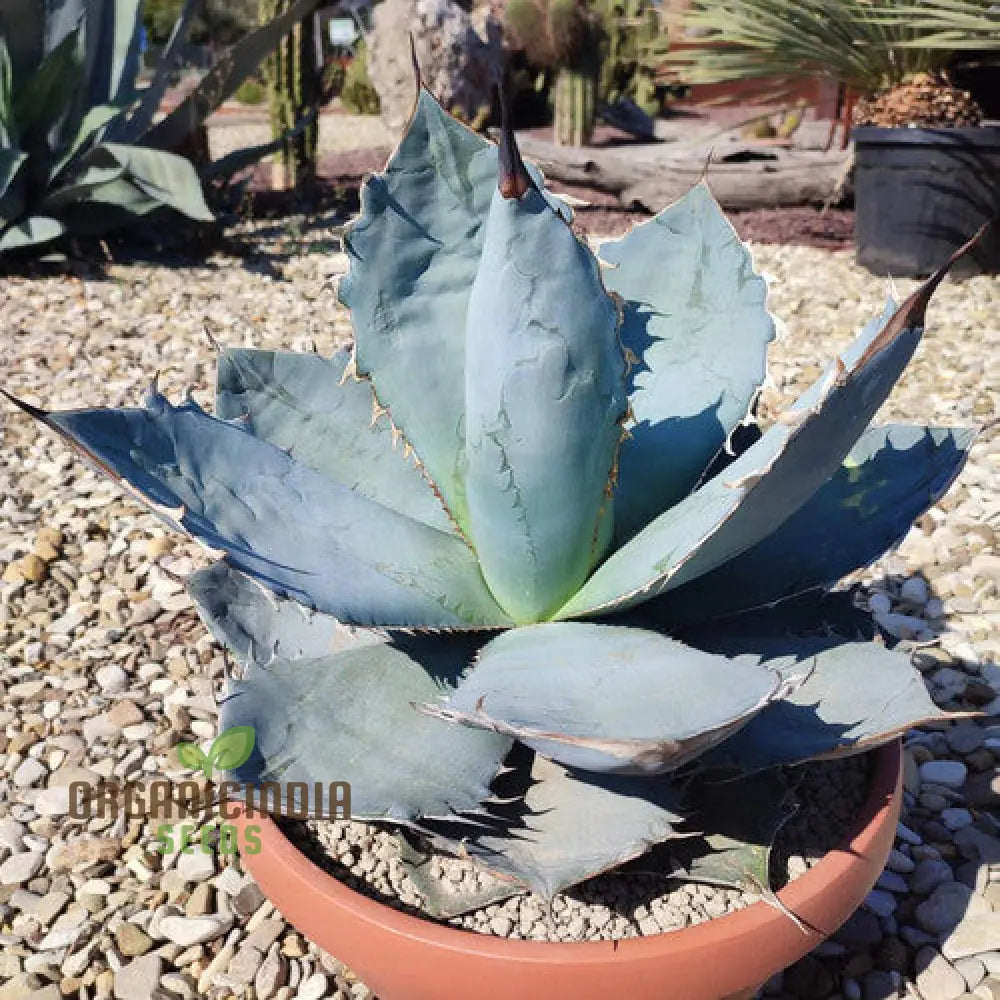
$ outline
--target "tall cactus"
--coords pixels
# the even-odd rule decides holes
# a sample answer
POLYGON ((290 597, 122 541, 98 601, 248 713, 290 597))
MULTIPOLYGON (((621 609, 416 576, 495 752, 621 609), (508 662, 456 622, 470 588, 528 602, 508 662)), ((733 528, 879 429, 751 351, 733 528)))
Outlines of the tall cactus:
POLYGON ((668 53, 668 36, 661 24, 660 15, 652 0, 594 0, 595 9, 601 18, 605 29, 607 41, 601 68, 600 98, 609 105, 627 97, 648 114, 655 115, 659 109, 656 82, 656 72, 668 53))
MULTIPOLYGON (((322 73, 316 54, 317 38, 314 18, 308 16, 283 38, 265 64, 264 72, 268 96, 272 134, 275 139, 286 137, 278 153, 274 187, 295 188, 307 187, 315 181, 317 163, 319 123, 317 115, 303 124, 303 119, 319 105, 322 92, 322 73)), ((268 23, 291 6, 292 0, 259 0, 259 19, 262 24, 268 23)))
POLYGON ((601 21, 585 0, 510 0, 506 9, 505 26, 512 43, 522 49, 531 63, 554 71, 556 75, 554 91, 554 127, 556 144, 584 146, 591 138, 596 116, 604 33, 601 21))
POLYGON ((554 129, 557 145, 585 146, 592 136, 596 103, 597 78, 595 74, 568 68, 559 69, 555 84, 554 109, 554 129))

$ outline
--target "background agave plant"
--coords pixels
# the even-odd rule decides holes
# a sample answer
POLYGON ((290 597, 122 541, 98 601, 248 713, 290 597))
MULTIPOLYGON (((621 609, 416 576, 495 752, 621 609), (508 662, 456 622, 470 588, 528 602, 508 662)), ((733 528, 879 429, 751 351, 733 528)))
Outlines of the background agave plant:
POLYGON ((748 802, 763 821, 780 809, 783 788, 773 769, 877 746, 920 720, 941 718, 907 656, 792 613, 791 596, 828 587, 896 542, 957 475, 972 435, 961 429, 868 425, 921 340, 925 308, 944 269, 899 306, 891 302, 789 411, 763 432, 746 428, 773 331, 762 278, 704 185, 594 256, 567 225, 567 209, 522 162, 508 132, 499 149, 453 120, 422 90, 407 132, 383 174, 370 179, 347 244, 352 267, 340 290, 357 333, 354 352, 329 357, 243 349, 221 351, 215 417, 190 400, 175 407, 153 388, 142 408, 47 412, 20 403, 165 520, 223 556, 188 584, 204 620, 244 667, 221 706, 222 727, 253 726, 254 753, 234 774, 241 781, 350 781, 355 818, 401 824, 471 856, 512 882, 548 896, 682 834, 723 832, 710 810, 691 811, 716 776, 744 775, 721 799, 748 802), (777 608, 764 618, 739 614, 764 603, 777 608))
MULTIPOLYGON (((202 3, 187 0, 150 84, 138 89, 143 0, 61 0, 44 4, 19 0, 0 11, 0 253, 48 245, 64 235, 98 235, 133 224, 164 207, 196 221, 214 218, 205 202, 201 179, 190 162, 176 152, 255 68, 283 34, 316 5, 317 0, 297 0, 278 18, 239 40, 203 78, 196 89, 160 121, 154 121, 172 74, 182 58, 189 28, 202 3)), ((237 170, 270 150, 262 147, 236 153, 213 167, 216 174, 237 170)))

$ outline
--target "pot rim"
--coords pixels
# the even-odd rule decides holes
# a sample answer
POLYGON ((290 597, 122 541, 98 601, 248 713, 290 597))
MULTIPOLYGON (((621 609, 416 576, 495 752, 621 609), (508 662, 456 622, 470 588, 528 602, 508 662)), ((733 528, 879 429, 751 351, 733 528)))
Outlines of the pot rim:
POLYGON ((941 146, 960 150, 971 147, 995 148, 1000 142, 1000 122, 989 121, 976 126, 913 127, 909 126, 851 126, 850 136, 854 141, 863 145, 941 146))
MULTIPOLYGON (((280 913, 283 899, 303 890, 322 897, 325 909, 350 913, 354 918, 392 934, 442 950, 529 963, 605 963, 612 951, 619 958, 648 959, 694 948, 711 947, 741 937, 749 944, 767 920, 791 925, 788 915, 760 900, 738 911, 691 926, 654 935, 610 941, 554 942, 504 938, 453 927, 403 912, 352 889, 314 863, 289 840, 270 816, 247 817, 242 804, 229 802, 229 817, 238 827, 258 826, 261 852, 243 856, 243 866, 252 874, 267 868, 272 889, 264 891, 280 913), (274 876, 280 872, 280 891, 273 892, 274 876)), ((782 905, 802 918, 814 945, 837 929, 812 926, 801 911, 817 911, 817 902, 835 885, 855 878, 858 865, 871 865, 883 828, 890 818, 895 829, 902 760, 901 739, 874 749, 871 785, 864 804, 842 841, 813 867, 776 894, 782 905)), ((876 859, 880 871, 885 856, 876 859)), ((308 937, 310 928, 299 927, 308 937)))

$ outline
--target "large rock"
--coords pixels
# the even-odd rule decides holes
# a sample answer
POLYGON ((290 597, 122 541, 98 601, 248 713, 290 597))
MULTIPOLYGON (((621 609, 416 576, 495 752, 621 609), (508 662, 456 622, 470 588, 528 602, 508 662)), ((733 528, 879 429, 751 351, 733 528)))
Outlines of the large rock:
POLYGON ((370 78, 380 97, 383 118, 394 129, 402 129, 413 107, 415 92, 410 46, 411 32, 414 39, 423 83, 446 109, 472 121, 482 108, 491 106, 494 86, 494 69, 500 58, 499 36, 493 41, 487 42, 486 13, 470 12, 450 0, 385 0, 374 7, 374 30, 368 44, 368 66, 370 78), (476 20, 482 25, 481 33, 476 30, 476 20))

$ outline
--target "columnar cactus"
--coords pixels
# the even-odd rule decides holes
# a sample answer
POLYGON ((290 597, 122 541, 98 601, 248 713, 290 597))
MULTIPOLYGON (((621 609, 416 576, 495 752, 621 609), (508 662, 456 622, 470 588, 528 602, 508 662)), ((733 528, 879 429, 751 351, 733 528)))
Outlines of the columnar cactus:
POLYGON ((555 140, 558 144, 581 146, 590 141, 596 117, 604 33, 601 20, 588 6, 586 0, 509 0, 505 15, 505 27, 513 43, 524 51, 534 65, 555 70, 554 99, 554 120, 555 140))
POLYGON ((256 747, 233 776, 242 782, 351 782, 354 818, 402 823, 547 897, 681 834, 719 832, 709 811, 692 812, 693 794, 726 777, 727 801, 767 811, 779 796, 745 789, 769 768, 866 750, 922 720, 943 719, 905 654, 831 630, 821 613, 786 599, 829 587, 897 542, 958 474, 972 435, 968 430, 870 423, 920 342, 928 304, 948 265, 899 305, 892 301, 785 414, 767 428, 745 429, 775 328, 765 306, 765 284, 704 184, 595 255, 572 231, 568 209, 521 160, 508 127, 498 148, 451 118, 422 90, 406 133, 383 173, 368 180, 346 245, 352 266, 339 291, 355 326, 355 349, 329 357, 239 348, 220 353, 215 416, 189 400, 176 407, 153 389, 143 407, 49 412, 19 403, 169 524, 201 540, 222 559, 190 580, 189 589, 207 625, 245 667, 220 707, 222 727, 253 726, 256 747))
MULTIPOLYGON (((278 175, 275 186, 295 188, 312 183, 316 175, 319 129, 318 117, 314 113, 322 93, 322 69, 317 60, 317 37, 314 17, 307 17, 296 25, 278 44, 264 66, 272 133, 275 140, 283 139, 277 154, 278 175)), ((261 24, 268 24, 286 12, 293 0, 260 0, 259 15, 261 24)))
POLYGON ((597 77, 593 72, 576 70, 564 67, 558 70, 554 86, 554 135, 559 145, 584 146, 590 142, 596 117, 597 77))

